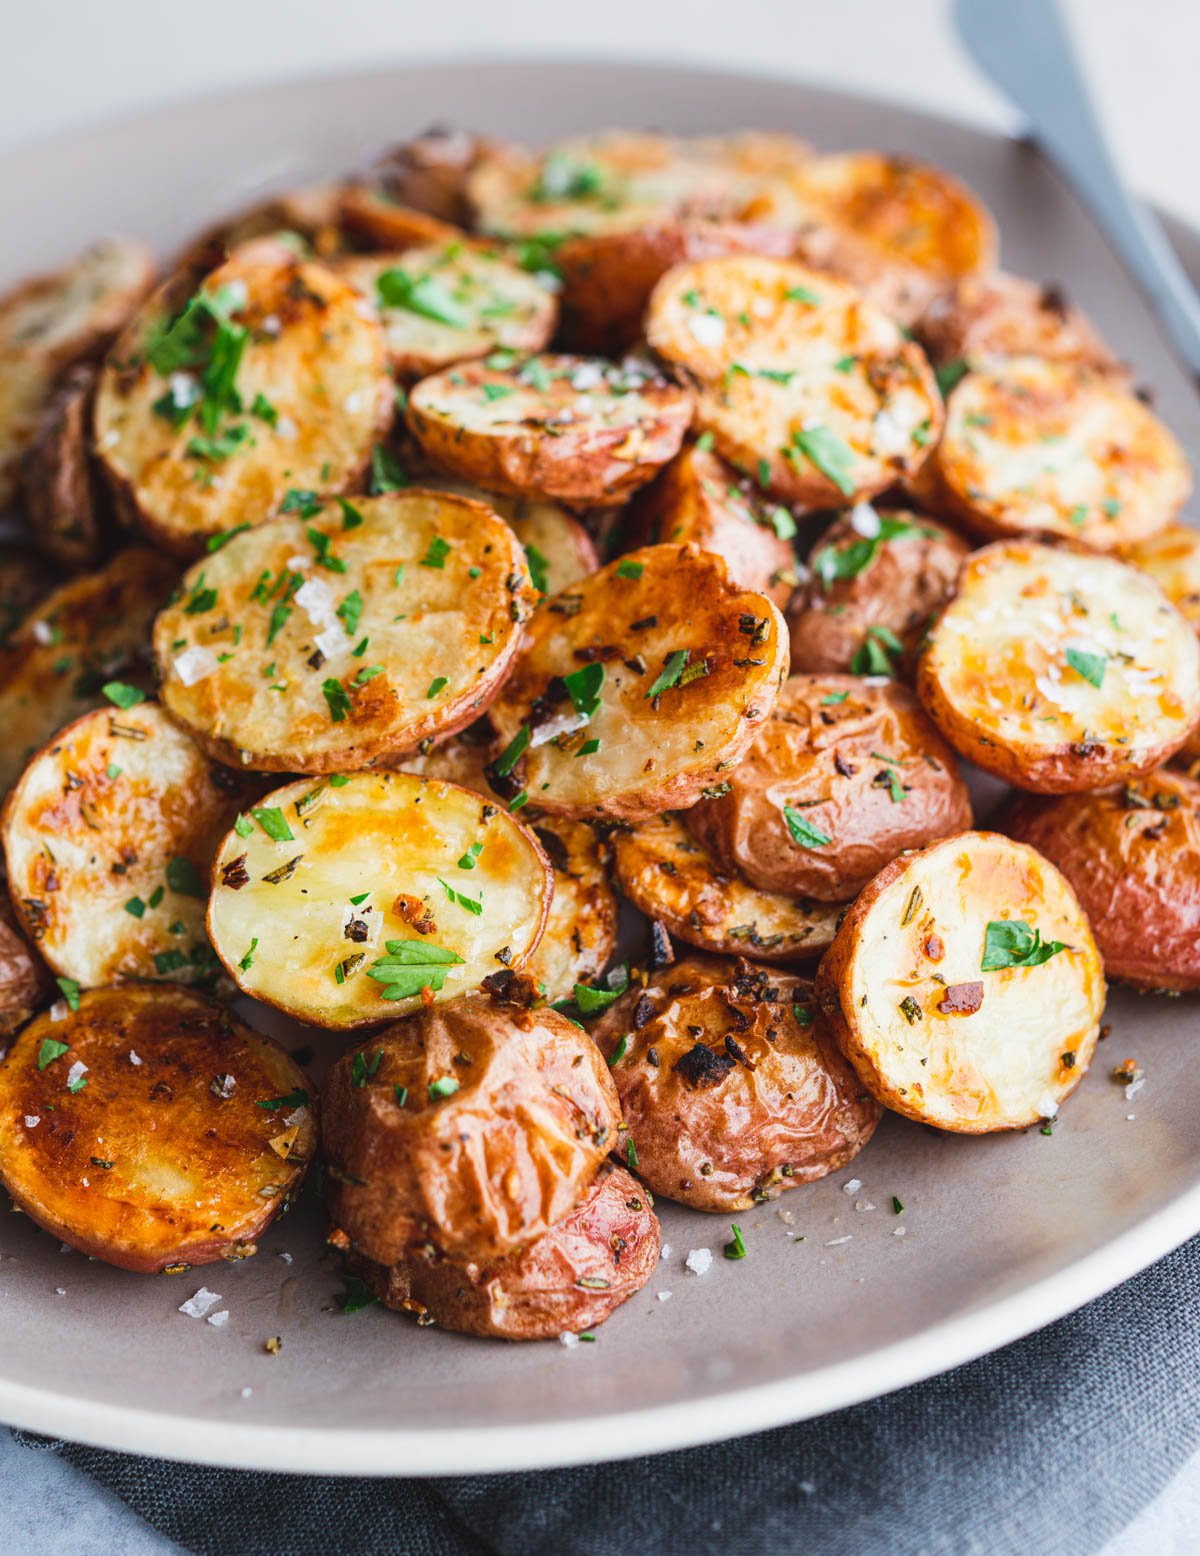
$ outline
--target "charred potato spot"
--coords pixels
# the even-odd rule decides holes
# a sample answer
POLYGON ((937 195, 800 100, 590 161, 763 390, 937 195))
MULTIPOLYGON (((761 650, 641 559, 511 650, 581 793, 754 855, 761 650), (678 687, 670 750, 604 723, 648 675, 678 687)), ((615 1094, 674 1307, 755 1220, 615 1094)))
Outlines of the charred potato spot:
POLYGON ((688 830, 730 870, 736 870, 760 890, 841 902, 855 895, 875 873, 899 853, 971 826, 970 802, 954 757, 909 690, 893 683, 877 684, 846 676, 795 676, 785 682, 774 709, 739 766, 729 774, 723 795, 702 801, 684 814, 688 830))
POLYGON ((39 557, 22 547, 0 546, 0 649, 7 645, 15 631, 34 607, 49 594, 54 582, 49 569, 39 557))
POLYGON ((514 1340, 554 1339, 564 1333, 584 1331, 602 1322, 649 1281, 660 1257, 661 1235, 648 1192, 625 1170, 610 1163, 603 1165, 579 1206, 531 1244, 483 1266, 446 1259, 429 1247, 392 1266, 382 1266, 352 1254, 348 1266, 387 1307, 420 1314, 419 1320, 462 1333, 514 1340))
POLYGON ((26 1027, 0 1066, 0 1179, 18 1206, 40 1226, 82 1252, 123 1268, 146 1274, 244 1256, 296 1193, 317 1142, 305 1075, 276 1043, 241 1023, 221 1006, 183 988, 165 985, 86 991, 73 1012, 43 1015, 26 1027))
POLYGON ((936 612, 950 597, 968 546, 954 533, 909 510, 878 510, 865 503, 834 522, 813 546, 807 575, 788 607, 792 670, 816 674, 846 672, 911 676, 915 654, 936 612))
POLYGON ((692 396, 646 361, 617 364, 593 358, 543 354, 515 367, 471 363, 424 378, 410 393, 407 411, 408 427, 430 460, 450 473, 492 491, 554 499, 577 507, 618 503, 647 481, 678 451, 692 416, 692 396))
POLYGON ((935 299, 918 322, 917 334, 931 359, 940 368, 958 367, 997 356, 1034 356, 1049 360, 1064 361, 1119 374, 1123 368, 1087 319, 1069 304, 1060 286, 1042 285, 1017 276, 996 272, 961 278, 950 291, 935 299))
POLYGON ((242 991, 316 1025, 339 1029, 384 1022, 429 1001, 452 998, 503 967, 522 970, 543 933, 553 889, 551 867, 535 837, 503 809, 458 786, 406 773, 361 773, 316 782, 300 781, 274 791, 238 822, 217 851, 207 925, 214 949, 242 991))
POLYGON ((593 1033, 611 1066, 630 1136, 635 1143, 638 1174, 659 1194, 707 1211, 740 1210, 846 1166, 872 1135, 881 1114, 838 1052, 815 1007, 811 983, 747 962, 693 956, 654 976, 643 991, 627 993, 606 1012, 593 1033), (650 1002, 649 1013, 637 1013, 638 1001, 650 1002))
POLYGON ((647 311, 646 334, 652 347, 697 383, 696 425, 712 434, 718 452, 780 498, 814 509, 868 497, 916 471, 942 429, 942 403, 927 361, 891 318, 827 273, 789 261, 758 257, 733 257, 676 267, 656 286, 647 311))
POLYGON ((250 795, 249 783, 235 774, 217 770, 157 706, 91 712, 61 732, 27 767, 4 808, 3 839, 10 893, 25 930, 54 971, 89 987, 135 979, 211 980, 218 968, 203 929, 209 872, 216 845, 250 795))
POLYGON ((165 707, 214 755, 227 763, 270 771, 326 772, 413 750, 425 739, 448 735, 475 719, 491 698, 517 649, 533 596, 525 556, 509 528, 483 505, 455 496, 415 491, 324 504, 304 493, 293 515, 237 535, 186 574, 179 595, 156 621, 154 639, 165 707))
POLYGON ((1106 995, 1102 965, 1086 917, 1064 876, 1034 850, 991 833, 966 833, 894 861, 860 894, 817 971, 819 1005, 864 1086, 885 1106, 936 1128, 972 1133, 1019 1128, 1053 1117, 1089 1067, 1106 995), (940 957, 928 955, 930 939, 936 939, 940 957))
POLYGON ((936 622, 918 667, 918 694, 937 726, 959 753, 1020 788, 1052 793, 1088 789, 1151 770, 1181 747, 1200 716, 1200 662, 1195 634, 1149 576, 1111 559, 1025 542, 999 542, 970 556, 961 574, 958 594, 936 622))
POLYGON ((1200 784, 1181 773, 1163 769, 1116 788, 1085 794, 1019 801, 1002 815, 1002 830, 1048 857, 1071 883, 1090 921, 1108 975, 1147 990, 1191 991, 1200 986, 1200 784))
POLYGON ((102 687, 112 679, 148 683, 147 644, 152 618, 178 576, 175 566, 147 549, 133 548, 118 555, 102 570, 68 583, 47 597, 10 637, 0 652, 0 724, 5 732, 4 753, 0 763, 0 792, 8 792, 27 760, 58 728, 104 701, 102 687))
POLYGON ((691 803, 738 762, 773 705, 787 662, 781 615, 766 597, 733 588, 721 559, 692 547, 656 546, 620 558, 570 590, 546 602, 531 620, 522 652, 490 713, 505 747, 492 772, 527 790, 532 802, 552 813, 634 820, 691 803))
POLYGON ((943 438, 915 485, 923 504, 987 537, 1042 533, 1062 536, 1100 551, 1111 551, 1148 537, 1165 527, 1186 501, 1192 485, 1188 463, 1171 433, 1138 398, 1109 375, 1073 364, 1026 356, 993 361, 965 374, 949 394, 943 438))
POLYGON ((687 943, 712 952, 747 955, 768 962, 799 960, 820 954, 832 940, 843 907, 761 891, 717 862, 711 853, 690 835, 681 817, 661 814, 613 835, 615 874, 622 893, 642 912, 687 943))
POLYGON ((356 1249, 379 1264, 392 1264, 430 1244, 450 1259, 492 1261, 543 1236, 578 1205, 607 1153, 615 1146, 621 1121, 616 1091, 600 1052, 579 1027, 548 1008, 530 1012, 501 1009, 485 995, 469 995, 409 1016, 337 1061, 323 1095, 323 1146, 333 1168, 328 1194, 330 1212, 356 1249))
POLYGON ((278 241, 247 243, 205 278, 196 292, 181 303, 170 283, 148 305, 112 349, 98 385, 94 419, 96 446, 121 512, 165 548, 186 558, 200 553, 209 539, 240 526, 260 524, 285 505, 289 490, 332 495, 350 488, 370 463, 373 445, 393 417, 393 394, 380 323, 351 286, 320 264, 304 262, 278 241))

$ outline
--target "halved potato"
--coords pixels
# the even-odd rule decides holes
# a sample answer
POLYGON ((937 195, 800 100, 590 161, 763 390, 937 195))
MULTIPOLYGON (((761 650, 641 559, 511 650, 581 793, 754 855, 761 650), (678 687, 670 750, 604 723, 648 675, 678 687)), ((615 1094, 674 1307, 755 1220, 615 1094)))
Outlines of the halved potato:
POLYGON ((44 410, 62 373, 76 362, 99 357, 153 285, 154 258, 142 244, 121 238, 102 239, 58 271, 21 282, 0 299, 0 510, 8 504, 16 490, 20 460, 33 439, 44 410))
POLYGON ((485 1266, 448 1260, 428 1246, 395 1265, 383 1266, 353 1254, 347 1265, 387 1307, 417 1314, 421 1322, 460 1332, 510 1340, 549 1339, 594 1328, 645 1285, 653 1275, 660 1256, 661 1234, 649 1193, 624 1169, 611 1162, 603 1164, 581 1203, 535 1241, 485 1266))
POLYGON ((264 785, 212 762, 155 704, 99 709, 70 724, 32 759, 6 801, 3 818, 3 841, 9 890, 24 929, 54 971, 88 988, 134 979, 211 980, 217 968, 203 929, 211 866, 216 847, 238 813, 264 785))
POLYGON ((404 753, 430 737, 449 735, 476 718, 507 671, 534 597, 523 551, 509 528, 486 506, 460 497, 414 490, 324 504, 306 494, 297 512, 239 534, 189 570, 177 598, 156 621, 154 639, 164 705, 208 751, 225 762, 267 771, 327 772, 362 765, 387 752, 404 753))
POLYGON ((323 1145, 331 1170, 326 1196, 331 1216, 355 1249, 378 1263, 391 1265, 428 1245, 454 1259, 488 1262, 541 1238, 582 1202, 605 1156, 615 1147, 622 1120, 615 1086, 598 1048, 579 1026, 551 1009, 510 1008, 484 994, 473 994, 417 1012, 396 1023, 335 1063, 323 1092, 323 1145))
POLYGON ((554 886, 550 864, 533 834, 506 811, 464 788, 406 773, 363 772, 321 781, 301 780, 271 792, 229 832, 216 854, 207 930, 218 956, 243 991, 316 1026, 340 1029, 385 1022, 435 999, 445 1000, 477 986, 488 974, 523 969, 543 934, 554 886))
POLYGON ((1200 531, 1181 523, 1170 525, 1155 536, 1121 549, 1119 553, 1121 560, 1149 574, 1159 585, 1170 601, 1200 634, 1200 531))
POLYGON ((1149 771, 1181 748, 1200 717, 1200 652, 1194 632, 1149 576, 1112 559, 1028 542, 998 542, 969 556, 960 576, 959 592, 934 625, 918 666, 917 686, 922 702, 950 744, 981 767, 1023 789, 1052 793, 1089 789, 1149 771))
POLYGON ((0 1037, 6 1037, 20 1028, 46 1003, 55 987, 47 969, 36 951, 23 936, 15 912, 5 895, 0 901, 0 1037))
POLYGON ((996 834, 977 832, 947 839, 889 864, 859 896, 818 968, 817 988, 822 1011, 864 1086, 885 1106, 936 1128, 971 1134, 1018 1128, 1052 1118, 1089 1068, 1107 995, 1101 961, 1085 914, 1064 876, 1035 850, 996 834))
POLYGON ((336 183, 321 183, 296 187, 268 197, 214 225, 190 242, 186 251, 172 267, 176 270, 200 266, 211 270, 232 251, 253 240, 289 234, 302 240, 305 251, 320 259, 330 259, 344 252, 348 246, 341 204, 346 187, 336 183))
POLYGON ((506 748, 491 771, 509 782, 510 793, 524 786, 534 804, 552 813, 632 820, 690 804, 742 758, 757 728, 769 715, 788 664, 782 617, 767 597, 734 588, 721 558, 689 546, 646 547, 616 561, 544 605, 529 623, 524 649, 489 714, 506 748))
POLYGON ((0 647, 8 643, 13 633, 35 606, 50 593, 55 581, 53 575, 43 559, 25 545, 24 541, 18 545, 0 545, 0 647))
POLYGON ((175 1273, 220 1259, 237 1261, 256 1253, 256 1240, 294 1198, 316 1145, 316 1129, 305 1075, 277 1043, 240 1022, 221 1005, 181 986, 128 986, 84 992, 69 1012, 54 1008, 25 1027, 0 1066, 0 1179, 16 1203, 37 1225, 88 1256, 140 1273, 175 1273))
POLYGON ((932 298, 960 277, 993 268, 998 246, 993 218, 974 192, 940 168, 874 151, 857 151, 810 158, 799 164, 789 180, 778 180, 742 214, 796 232, 797 256, 818 269, 828 270, 857 286, 880 307, 903 323, 912 324, 932 298))
POLYGON ((398 252, 350 257, 338 263, 337 270, 376 310, 382 322, 389 361, 396 377, 405 380, 423 377, 444 367, 501 349, 524 353, 540 351, 553 333, 558 308, 553 294, 532 276, 482 244, 455 242, 414 247, 398 252))
POLYGON ((789 509, 768 500, 748 477, 742 476, 712 451, 692 441, 633 501, 628 516, 625 538, 631 546, 665 543, 692 544, 723 557, 736 584, 768 595, 781 609, 788 603, 797 581, 796 558, 790 541, 797 528, 789 509))
POLYGON ((779 497, 813 507, 829 507, 870 496, 916 471, 942 428, 942 403, 930 368, 919 347, 905 339, 896 323, 852 288, 824 273, 791 261, 742 256, 679 266, 661 280, 652 294, 645 323, 648 341, 659 354, 684 370, 698 384, 696 423, 713 435, 717 451, 779 497))
POLYGON ((543 354, 513 368, 471 363, 425 378, 410 392, 407 410, 407 424, 427 455, 443 469, 492 491, 555 499, 577 507, 618 503, 649 480, 678 450, 692 417, 692 395, 645 362, 618 364, 591 358, 543 354))
POLYGON ((918 322, 917 335, 936 367, 955 369, 996 356, 1030 356, 1070 362, 1117 374, 1126 371, 1083 314, 1070 305, 1061 288, 1001 272, 962 277, 950 290, 933 300, 918 322))
POLYGON ((481 160, 504 150, 500 142, 459 130, 436 127, 386 150, 359 185, 349 189, 344 204, 347 218, 359 236, 381 247, 389 247, 394 230, 388 219, 391 212, 400 211, 406 216, 423 216, 432 228, 435 222, 465 226, 472 218, 465 187, 469 173, 481 160))
POLYGON ((0 794, 8 791, 30 756, 66 723, 105 701, 101 688, 111 680, 133 681, 145 687, 149 681, 151 621, 179 575, 176 566, 152 551, 137 546, 119 554, 101 571, 75 579, 45 598, 0 649, 0 727, 5 731, 0 760, 0 794))
POLYGON ((844 906, 761 891, 717 862, 713 855, 690 835, 681 816, 665 814, 648 818, 631 829, 615 832, 613 839, 615 873, 621 892, 642 912, 682 940, 701 949, 724 954, 745 954, 766 962, 792 962, 821 954, 831 942, 844 906))
POLYGON ((22 491, 31 540, 47 557, 74 571, 99 564, 108 550, 111 526, 106 496, 93 465, 90 443, 91 408, 98 369, 88 363, 71 369, 51 397, 25 459, 22 474, 22 491))
POLYGON ((834 521, 813 546, 807 575, 788 607, 793 672, 911 675, 914 657, 933 616, 951 595, 968 547, 955 533, 908 509, 877 510, 865 503, 834 521))
POLYGON ((1059 868, 1073 886, 1089 918, 1107 975, 1146 990, 1192 991, 1200 987, 1200 781, 1165 768, 1115 789, 1051 798, 1022 798, 1004 811, 997 823, 1007 834, 1035 848, 1059 868))
POLYGON ((955 759, 911 691, 895 683, 830 675, 790 677, 784 684, 771 715, 717 796, 702 799, 684 815, 687 829, 726 867, 762 890, 838 903, 848 901, 888 862, 902 852, 970 827, 972 818, 970 800, 955 759))
POLYGON ((305 262, 280 242, 265 239, 242 246, 205 278, 190 298, 178 297, 178 283, 167 283, 113 347, 99 382, 94 415, 96 446, 122 514, 165 548, 181 556, 196 556, 210 538, 241 526, 261 523, 283 507, 291 491, 331 495, 348 489, 367 467, 377 438, 393 419, 394 387, 387 372, 382 326, 352 286, 319 264, 305 262))
POLYGON ((742 1210, 844 1167, 873 1135, 881 1112, 840 1054, 817 1010, 811 982, 744 961, 695 956, 682 960, 621 997, 593 1027, 593 1035, 609 1062, 633 1147, 627 1159, 655 1193, 709 1212, 742 1210))
POLYGON ((368 248, 398 252, 420 245, 447 243, 464 240, 467 236, 460 226, 443 220, 392 198, 385 190, 367 183, 349 187, 342 195, 340 206, 341 218, 350 234, 368 248))
POLYGON ((1144 539, 1166 527, 1188 498, 1192 483, 1188 463, 1171 433, 1134 394, 1111 376, 1075 364, 1026 356, 994 360, 967 373, 950 392, 942 440, 913 486, 923 505, 988 537, 1043 533, 1071 538, 1097 550, 1110 551, 1144 539))

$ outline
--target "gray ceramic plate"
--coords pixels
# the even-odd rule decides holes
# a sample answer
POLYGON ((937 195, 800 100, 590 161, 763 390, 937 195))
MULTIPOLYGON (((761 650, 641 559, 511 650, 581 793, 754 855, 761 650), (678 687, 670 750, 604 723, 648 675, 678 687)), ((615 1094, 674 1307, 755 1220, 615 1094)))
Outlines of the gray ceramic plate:
MULTIPOLYGON (((17 1215, 0 1223, 0 1420, 112 1447, 224 1464, 325 1472, 429 1474, 553 1465, 683 1446, 821 1413, 948 1368, 1036 1328, 1114 1285, 1200 1229, 1200 1071, 1195 1062, 1195 1005, 1118 993, 1110 1006, 1113 1032, 1054 1133, 954 1139, 890 1117, 852 1169, 741 1217, 749 1253, 741 1263, 720 1258, 728 1222, 663 1205, 666 1256, 650 1286, 601 1329, 595 1344, 515 1346, 460 1338, 375 1309, 343 1316, 333 1301, 341 1282, 322 1250, 320 1213, 310 1199, 265 1238, 257 1259, 200 1272, 231 1316, 223 1328, 177 1312, 202 1278, 141 1279, 67 1253, 17 1215), (1147 1069, 1145 1089, 1128 1101, 1109 1071, 1129 1054, 1147 1069), (686 1253, 704 1247, 718 1255, 703 1277, 684 1269, 686 1253), (263 1340, 281 1334, 282 1354, 265 1355, 263 1340)), ((622 64, 422 65, 250 92, 75 135, 0 162, 0 207, 6 214, 0 283, 62 258, 100 232, 130 231, 169 249, 189 233, 260 190, 356 164, 364 150, 442 120, 532 139, 609 124, 697 131, 756 126, 795 129, 827 148, 877 146, 933 159, 970 180, 999 217, 1007 265, 1039 278, 1060 278, 1158 392, 1161 411, 1187 444, 1200 445, 1200 411, 1136 293, 1083 213, 1027 148, 933 117, 773 79, 622 64)), ((1200 272, 1200 240, 1177 233, 1186 255, 1200 272)))

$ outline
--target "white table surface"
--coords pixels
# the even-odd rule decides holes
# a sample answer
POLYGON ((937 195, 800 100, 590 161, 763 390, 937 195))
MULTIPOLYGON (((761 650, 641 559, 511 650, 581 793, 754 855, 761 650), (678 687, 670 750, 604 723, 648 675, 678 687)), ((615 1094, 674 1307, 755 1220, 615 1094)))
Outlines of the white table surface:
MULTIPOLYGON (((800 77, 929 107, 988 126, 1012 128, 1012 115, 959 52, 947 23, 948 0, 607 0, 596 7, 539 0, 460 0, 425 6, 399 0, 210 0, 200 12, 181 12, 154 0, 60 0, 54 5, 0 0, 0 50, 7 66, 0 101, 0 154, 10 146, 144 107, 264 81, 440 55, 474 56, 573 53, 794 71, 800 77)), ((1123 168, 1132 184, 1185 218, 1200 224, 1200 176, 1196 164, 1193 96, 1200 76, 1200 4, 1189 0, 1064 0, 1123 168)), ((0 1431, 0 1556, 37 1552, 39 1556, 154 1556, 177 1550, 110 1495, 51 1454, 32 1455, 0 1431)), ((1200 1454, 1103 1556, 1192 1556, 1200 1525, 1200 1454)))

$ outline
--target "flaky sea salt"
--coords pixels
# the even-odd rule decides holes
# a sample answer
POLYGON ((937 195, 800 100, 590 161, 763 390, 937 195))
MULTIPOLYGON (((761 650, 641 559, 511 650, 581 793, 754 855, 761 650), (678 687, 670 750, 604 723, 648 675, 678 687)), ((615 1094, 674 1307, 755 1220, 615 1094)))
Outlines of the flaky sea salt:
POLYGON ((88 1067, 82 1060, 76 1060, 71 1065, 66 1076, 66 1085, 68 1090, 74 1090, 79 1089, 79 1083, 88 1072, 88 1067))
POLYGON ((218 660, 212 649, 204 645, 192 645, 173 659, 173 668, 185 687, 191 687, 214 673, 218 667, 218 660))
POLYGON ((131 1049, 128 1055, 128 1059, 130 1064, 135 1067, 139 1067, 143 1064, 143 1060, 135 1051, 131 1049))
POLYGON ((657 1298, 659 1302, 664 1302, 670 1299, 673 1294, 670 1290, 657 1292, 657 1298))
POLYGON ((202 1286, 184 1303, 179 1307, 178 1311, 186 1316, 193 1317, 204 1317, 216 1304, 222 1300, 220 1295, 202 1286))
POLYGON ((24 1115, 24 1123, 27 1128, 31 1129, 37 1126, 40 1121, 40 1115, 24 1115))
POLYGON ((703 1276, 710 1268, 713 1262, 713 1255, 710 1249, 704 1248, 690 1250, 686 1257, 685 1264, 690 1271, 698 1276, 703 1276))
POLYGON ((701 313, 692 315, 688 320, 688 328, 694 339, 701 345, 715 347, 723 343, 726 335, 726 327, 724 319, 715 314, 701 313))
POLYGON ((862 1181, 856 1178, 852 1178, 842 1185, 843 1192, 848 1195, 852 1195, 858 1192, 862 1187, 862 1181))
POLYGON ((660 1252, 660 1259, 665 1260, 670 1257, 672 1250, 670 1244, 664 1242, 661 1247, 660 1252))
POLYGON ((847 1234, 840 1237, 827 1241, 825 1246, 830 1247, 840 1246, 849 1242, 852 1238, 852 1234, 847 1234))
POLYGON ((228 1310, 220 1310, 220 1311, 207 1315, 207 1322, 215 1327, 222 1327, 228 1323, 230 1315, 228 1310))
POLYGON ((578 1346, 580 1342, 576 1334, 568 1332, 563 1332, 560 1336, 560 1342, 566 1349, 572 1349, 578 1346))

